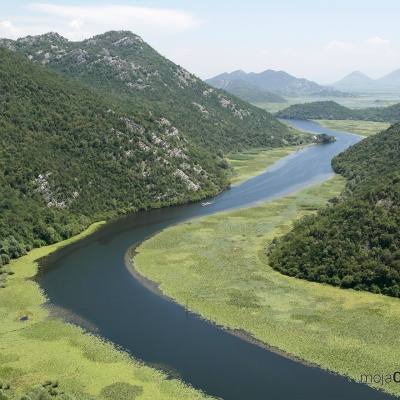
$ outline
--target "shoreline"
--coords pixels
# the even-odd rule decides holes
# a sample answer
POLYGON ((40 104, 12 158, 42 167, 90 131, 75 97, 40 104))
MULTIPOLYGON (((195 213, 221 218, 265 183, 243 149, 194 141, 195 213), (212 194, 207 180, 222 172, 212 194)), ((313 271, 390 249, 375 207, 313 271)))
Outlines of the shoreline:
MULTIPOLYGON (((268 344, 256 338, 250 333, 242 329, 233 329, 225 327, 203 317, 199 314, 189 309, 164 293, 162 291, 159 287, 160 284, 140 274, 134 266, 133 259, 138 254, 136 250, 143 242, 132 246, 128 249, 125 255, 125 263, 126 267, 133 277, 154 294, 167 301, 172 302, 178 305, 195 316, 197 318, 211 325, 243 340, 293 361, 312 368, 317 368, 336 376, 343 376, 336 372, 325 369, 321 365, 308 361, 279 348, 268 344)), ((161 233, 160 231, 155 234, 161 233)))

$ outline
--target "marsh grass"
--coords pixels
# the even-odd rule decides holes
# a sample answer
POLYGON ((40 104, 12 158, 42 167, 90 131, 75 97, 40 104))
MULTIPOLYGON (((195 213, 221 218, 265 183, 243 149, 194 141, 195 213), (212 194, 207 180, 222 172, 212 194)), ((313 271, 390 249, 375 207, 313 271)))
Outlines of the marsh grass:
MULTIPOLYGON (((289 231, 294 221, 309 212, 325 204, 328 199, 338 194, 344 186, 345 180, 336 176, 327 182, 296 192, 294 196, 288 196, 254 208, 227 212, 197 219, 168 228, 143 243, 137 250, 134 265, 139 273, 158 283, 165 294, 204 318, 227 328, 246 331, 261 341, 307 361, 359 381, 361 374, 376 373, 392 373, 398 370, 400 355, 400 303, 397 299, 369 293, 342 289, 285 276, 269 268, 267 253, 272 239, 289 231)), ((384 385, 383 389, 400 396, 400 386, 393 383, 384 385)))
POLYGON ((227 158, 228 163, 234 168, 234 170, 230 178, 232 185, 237 185, 257 175, 262 173, 270 166, 280 159, 288 155, 292 152, 302 147, 299 146, 293 146, 289 147, 275 148, 249 150, 244 152, 230 155, 227 158))
POLYGON ((370 136, 387 129, 390 125, 390 123, 380 122, 364 121, 342 120, 316 120, 314 121, 326 128, 355 134, 366 137, 370 136))
POLYGON ((119 350, 112 344, 93 334, 85 333, 83 329, 54 317, 44 305, 46 298, 37 283, 28 279, 36 274, 38 266, 36 260, 41 258, 60 248, 93 232, 100 224, 94 224, 90 229, 70 240, 54 245, 33 250, 25 256, 11 262, 10 267, 16 274, 8 276, 7 287, 0 290, 0 382, 5 382, 10 385, 7 395, 11 398, 40 389, 29 389, 45 381, 58 382, 57 390, 66 392, 78 399, 86 400, 135 398, 152 399, 201 399, 207 397, 200 392, 193 389, 176 379, 170 379, 164 374, 133 359, 126 353, 119 350))

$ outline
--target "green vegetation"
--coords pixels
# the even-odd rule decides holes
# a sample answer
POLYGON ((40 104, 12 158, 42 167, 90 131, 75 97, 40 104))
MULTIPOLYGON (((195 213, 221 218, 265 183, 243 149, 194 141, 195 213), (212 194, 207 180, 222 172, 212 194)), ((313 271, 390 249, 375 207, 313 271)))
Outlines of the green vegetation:
MULTIPOLYGON (((339 194, 345 183, 343 178, 336 176, 327 182, 300 191, 294 194, 254 208, 228 212, 193 220, 167 229, 146 241, 137 249, 138 253, 134 260, 134 267, 140 273, 158 284, 163 293, 207 319, 227 328, 243 330, 263 342, 327 369, 359 380, 360 374, 366 371, 392 371, 397 365, 400 354, 399 346, 400 312, 398 299, 350 290, 343 290, 327 285, 304 281, 283 275, 275 271, 268 265, 267 250, 273 238, 290 231, 293 221, 304 215, 324 207, 325 202, 331 197, 339 194)), ((385 389, 400 396, 400 386, 393 383, 385 385, 385 389)))
POLYGON ((322 210, 316 215, 305 218, 295 225, 292 232, 272 243, 270 259, 271 266, 285 274, 313 281, 328 283, 332 285, 400 297, 400 214, 399 200, 400 194, 400 123, 392 126, 387 130, 370 137, 353 146, 337 156, 332 161, 333 168, 349 180, 345 190, 339 198, 332 199, 331 206, 322 210))
POLYGON ((390 125, 389 123, 366 121, 342 120, 317 120, 318 123, 326 128, 355 134, 366 137, 373 135, 383 130, 386 130, 390 125))
POLYGON ((64 400, 113 400, 141 398, 154 399, 201 399, 207 396, 133 359, 127 354, 118 350, 110 343, 93 334, 85 334, 83 329, 54 318, 48 308, 42 305, 47 301, 37 283, 29 279, 36 274, 38 266, 36 260, 67 244, 93 232, 99 224, 93 226, 82 234, 66 241, 46 247, 32 250, 29 254, 11 262, 9 267, 16 273, 9 277, 8 286, 0 291, 0 399, 37 400, 55 399, 64 400))
POLYGON ((340 120, 363 120, 379 122, 396 122, 400 120, 400 103, 385 107, 371 107, 355 110, 342 106, 333 101, 318 101, 316 102, 292 105, 285 109, 278 112, 274 115, 278 118, 295 119, 309 119, 340 120))

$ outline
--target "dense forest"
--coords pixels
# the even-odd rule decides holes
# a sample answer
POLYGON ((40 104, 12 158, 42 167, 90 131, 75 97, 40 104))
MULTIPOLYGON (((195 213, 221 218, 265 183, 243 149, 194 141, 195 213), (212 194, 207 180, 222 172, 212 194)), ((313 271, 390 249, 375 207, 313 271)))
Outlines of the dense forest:
POLYGON ((352 120, 362 120, 380 122, 395 122, 400 121, 400 103, 386 107, 372 107, 359 110, 354 110, 340 105, 333 101, 320 101, 309 103, 293 105, 274 114, 278 118, 307 120, 305 119, 352 120))
POLYGON ((69 237, 80 231, 94 220, 144 208, 161 206, 199 199, 227 187, 228 182, 221 164, 222 159, 197 146, 192 145, 165 119, 153 121, 140 115, 127 115, 115 105, 105 101, 96 93, 38 65, 26 60, 6 49, 0 49, 1 62, 0 67, 0 141, 0 249, 2 263, 23 253, 31 247, 55 242, 69 237))
MULTIPOLYGON (((49 68, 48 64, 20 54, 10 40, 3 40, 0 50, 0 286, 4 286, 5 277, 10 271, 1 267, 35 247, 53 243, 73 236, 95 221, 138 210, 194 201, 215 194, 229 186, 226 170, 229 166, 224 159, 224 153, 251 147, 273 147, 297 144, 313 139, 311 135, 298 137, 293 131, 268 113, 212 88, 160 56, 134 35, 120 32, 98 37, 96 45, 87 40, 86 46, 95 46, 94 54, 105 50, 105 40, 127 57, 135 53, 136 43, 149 52, 143 56, 160 74, 142 71, 143 79, 149 75, 157 81, 149 90, 134 88, 124 80, 123 62, 113 63, 119 56, 101 56, 99 61, 83 67, 78 58, 84 53, 65 50, 65 60, 58 59, 58 68, 49 68), (163 82, 157 82, 165 68, 170 72, 163 74, 163 82), (193 101, 200 98, 207 107, 193 101)), ((55 33, 21 39, 17 43, 33 46, 32 53, 43 56, 45 61, 52 57, 41 51, 41 46, 50 46, 54 52, 58 45, 73 46, 55 33)), ((130 61, 128 68, 133 74, 142 69, 130 61)))
POLYGON ((333 198, 329 206, 318 213, 304 218, 297 222, 291 232, 270 244, 269 259, 272 267, 285 274, 308 280, 326 283, 344 288, 351 288, 400 297, 400 207, 399 203, 400 193, 400 122, 385 131, 359 142, 334 158, 332 164, 335 171, 349 179, 348 183, 340 198, 333 198))

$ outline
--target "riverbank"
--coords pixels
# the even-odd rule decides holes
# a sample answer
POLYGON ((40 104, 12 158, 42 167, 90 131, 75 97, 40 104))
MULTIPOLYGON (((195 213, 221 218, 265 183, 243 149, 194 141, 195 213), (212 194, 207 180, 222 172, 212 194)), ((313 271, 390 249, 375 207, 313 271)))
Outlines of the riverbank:
MULTIPOLYGON (((6 288, 0 289, 0 381, 4 386, 9 384, 11 388, 3 391, 10 399, 29 392, 30 388, 38 384, 40 388, 33 389, 36 393, 52 391, 52 398, 58 398, 57 393, 64 399, 94 400, 101 399, 132 399, 139 395, 145 399, 198 399, 211 398, 177 380, 170 378, 158 371, 143 364, 100 337, 88 333, 83 329, 54 317, 54 313, 45 305, 46 297, 38 284, 31 279, 37 273, 38 265, 37 260, 94 232, 103 223, 96 223, 82 233, 68 240, 52 245, 32 250, 25 256, 11 262, 8 267, 15 273, 8 277, 6 288), (51 383, 42 388, 41 384, 46 381, 51 383), (62 392, 68 393, 71 397, 61 396, 62 392)), ((57 311, 74 320, 74 315, 63 309, 57 311)), ((81 325, 90 327, 90 321, 79 321, 81 325)))
MULTIPOLYGON (((399 369, 397 364, 400 354, 398 332, 400 328, 400 304, 398 299, 350 290, 343 290, 326 285, 308 282, 281 275, 268 266, 267 250, 272 239, 289 231, 294 221, 309 212, 313 212, 324 205, 328 199, 340 193, 345 183, 340 177, 336 176, 327 182, 301 190, 292 195, 249 209, 227 212, 197 219, 169 228, 151 238, 138 247, 134 266, 139 273, 159 285, 159 289, 167 296, 204 318, 229 329, 247 332, 258 340, 328 370, 350 377, 358 382, 363 374, 393 374, 399 369)), ((371 383, 374 387, 400 396, 399 384, 392 383, 371 383)))

